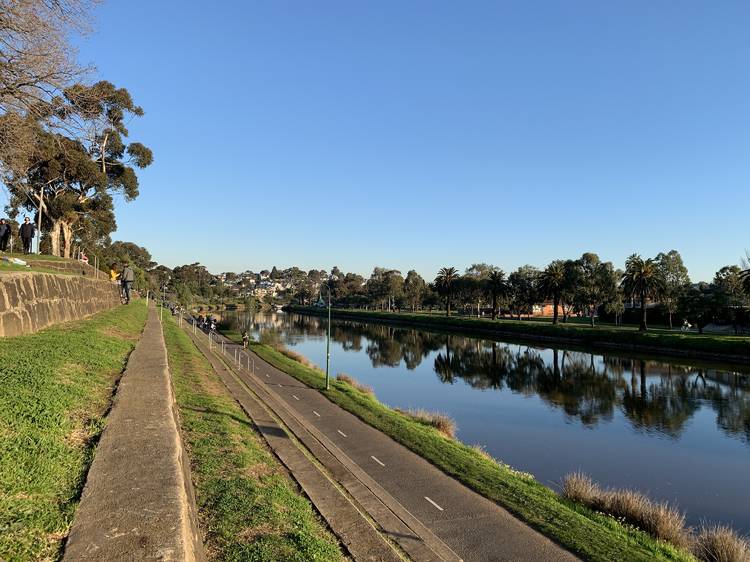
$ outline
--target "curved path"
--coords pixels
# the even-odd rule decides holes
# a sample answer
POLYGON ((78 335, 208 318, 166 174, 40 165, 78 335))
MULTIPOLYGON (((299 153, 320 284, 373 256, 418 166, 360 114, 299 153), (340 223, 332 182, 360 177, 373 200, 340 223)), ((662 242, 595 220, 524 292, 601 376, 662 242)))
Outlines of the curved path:
MULTIPOLYGON (((514 517, 506 510, 468 488, 403 446, 328 400, 321 393, 265 362, 255 354, 246 352, 225 338, 213 335, 213 350, 223 354, 244 386, 274 411, 319 460, 333 473, 344 487, 351 476, 358 480, 353 489, 364 486, 376 494, 386 506, 430 547, 431 555, 423 557, 409 549, 399 533, 387 533, 414 559, 485 561, 574 561, 576 557, 549 539, 514 517), (349 472, 336 474, 336 462, 330 467, 330 457, 344 465, 349 472)), ((379 515, 368 508, 369 514, 380 523, 379 515)))

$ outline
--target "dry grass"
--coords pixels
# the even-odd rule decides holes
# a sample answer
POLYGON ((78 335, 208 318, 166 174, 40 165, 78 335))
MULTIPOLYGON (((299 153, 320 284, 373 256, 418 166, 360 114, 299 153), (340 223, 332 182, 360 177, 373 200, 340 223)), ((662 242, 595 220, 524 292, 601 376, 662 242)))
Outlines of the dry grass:
POLYGON ((352 377, 344 373, 340 373, 336 375, 336 380, 346 383, 355 388, 361 392, 370 396, 374 396, 374 390, 369 386, 363 384, 358 381, 352 377))
POLYGON ((282 346, 278 347, 275 349, 285 356, 304 365, 309 368, 316 368, 314 364, 308 359, 304 356, 300 354, 286 348, 282 346))
POLYGON ((713 526, 703 526, 696 536, 693 548, 695 556, 704 562, 750 562, 750 544, 730 528, 725 526, 715 525, 713 526))
POLYGON ((603 489, 584 474, 578 472, 567 475, 563 480, 562 493, 564 497, 583 504, 593 509, 610 515, 645 531, 655 538, 669 542, 674 545, 683 548, 690 547, 692 540, 690 530, 685 528, 685 514, 666 502, 655 502, 641 493, 633 490, 626 490, 603 489))
POLYGON ((404 410, 396 408, 396 411, 422 424, 433 427, 446 437, 450 438, 454 438, 457 427, 456 422, 446 414, 439 412, 433 412, 422 409, 412 409, 404 410))

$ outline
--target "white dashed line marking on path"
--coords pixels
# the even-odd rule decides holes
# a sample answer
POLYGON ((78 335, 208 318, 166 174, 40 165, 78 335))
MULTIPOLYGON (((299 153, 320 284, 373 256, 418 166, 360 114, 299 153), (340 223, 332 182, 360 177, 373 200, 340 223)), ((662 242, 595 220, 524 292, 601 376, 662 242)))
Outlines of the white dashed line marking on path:
POLYGON ((295 400, 299 401, 300 400, 297 396, 293 394, 292 396, 295 400))
POLYGON ((347 437, 347 435, 343 432, 342 431, 337 429, 337 432, 344 437, 347 437))
POLYGON ((268 378, 270 378, 270 375, 268 374, 264 375, 268 378))
POLYGON ((374 456, 371 455, 371 458, 377 463, 383 467, 385 467, 385 464, 378 459, 374 456))
POLYGON ((313 414, 317 416, 317 417, 321 417, 320 414, 313 410, 313 414))
POLYGON ((444 511, 442 507, 441 507, 431 499, 429 497, 425 496, 424 498, 436 508, 441 511, 444 511))
POLYGON ((278 384, 278 387, 282 387, 282 385, 280 384, 278 384))

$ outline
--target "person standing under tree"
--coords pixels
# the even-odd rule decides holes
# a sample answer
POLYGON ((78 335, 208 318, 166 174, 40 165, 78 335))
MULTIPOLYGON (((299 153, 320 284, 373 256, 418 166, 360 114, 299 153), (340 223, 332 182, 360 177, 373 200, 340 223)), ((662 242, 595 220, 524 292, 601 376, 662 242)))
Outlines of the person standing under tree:
POLYGON ((127 262, 123 262, 123 269, 120 276, 123 295, 125 300, 125 304, 129 304, 130 300, 130 292, 132 285, 134 281, 134 271, 127 262))
POLYGON ((19 229, 19 233, 22 240, 24 254, 31 254, 32 241, 34 237, 35 233, 35 227, 30 221, 28 216, 24 218, 24 222, 19 229))
POLYGON ((6 252, 11 232, 11 228, 5 219, 0 219, 0 252, 6 252))

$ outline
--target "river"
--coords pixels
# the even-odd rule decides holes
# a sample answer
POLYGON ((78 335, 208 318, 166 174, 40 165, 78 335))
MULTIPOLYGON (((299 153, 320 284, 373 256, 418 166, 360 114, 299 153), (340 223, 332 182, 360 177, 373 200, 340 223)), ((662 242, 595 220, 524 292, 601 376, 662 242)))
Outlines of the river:
MULTIPOLYGON (((434 409, 448 414, 458 423, 457 437, 466 444, 479 444, 491 455, 516 468, 533 474, 539 481, 557 490, 564 474, 580 469, 605 486, 636 488, 654 498, 668 500, 686 511, 689 524, 705 521, 725 523, 750 536, 750 369, 739 367, 730 370, 709 365, 694 366, 657 358, 639 358, 482 339, 372 323, 334 319, 332 325, 331 374, 346 373, 372 388, 380 401, 393 407, 434 409)), ((256 339, 276 341, 297 352, 324 369, 326 318, 282 313, 239 313, 233 318, 256 339)))

